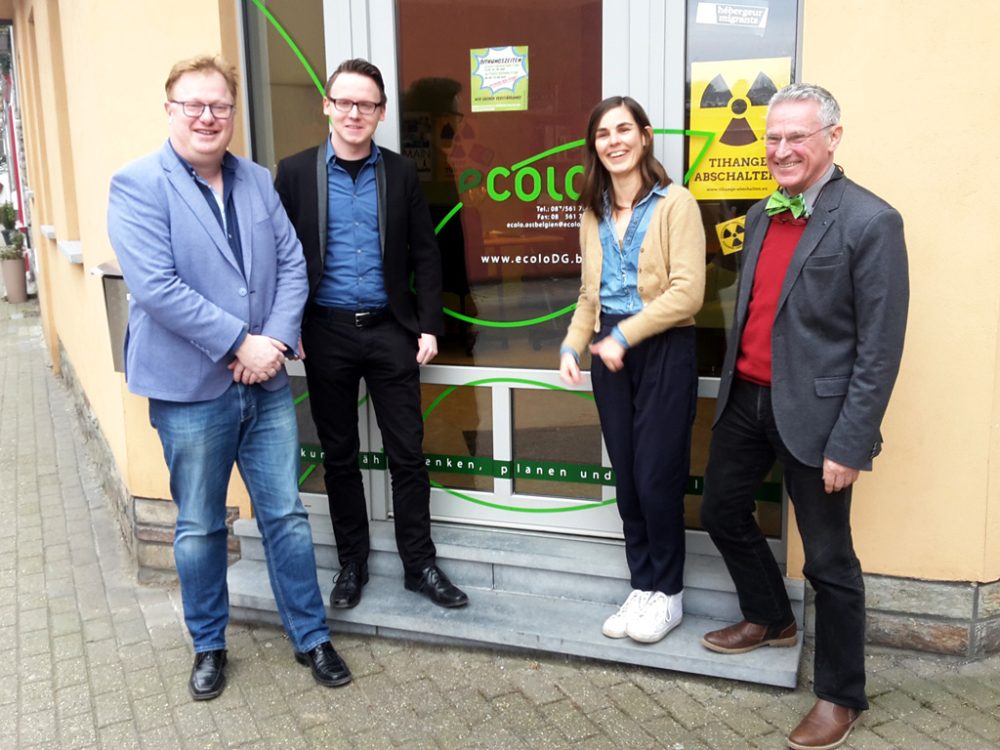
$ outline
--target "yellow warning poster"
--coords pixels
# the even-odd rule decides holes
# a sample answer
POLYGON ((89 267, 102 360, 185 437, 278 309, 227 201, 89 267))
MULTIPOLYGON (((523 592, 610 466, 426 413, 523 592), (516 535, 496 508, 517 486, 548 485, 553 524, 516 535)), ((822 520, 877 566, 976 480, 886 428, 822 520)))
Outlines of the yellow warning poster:
MULTIPOLYGON (((790 82, 791 57, 770 58, 691 63, 691 130, 713 132, 714 138, 710 147, 702 157, 688 185, 695 198, 705 200, 732 199, 760 199, 777 188, 767 168, 763 137, 765 128, 768 101, 775 92, 790 82)), ((689 161, 694 164, 705 145, 706 137, 691 136, 689 143, 689 161)))

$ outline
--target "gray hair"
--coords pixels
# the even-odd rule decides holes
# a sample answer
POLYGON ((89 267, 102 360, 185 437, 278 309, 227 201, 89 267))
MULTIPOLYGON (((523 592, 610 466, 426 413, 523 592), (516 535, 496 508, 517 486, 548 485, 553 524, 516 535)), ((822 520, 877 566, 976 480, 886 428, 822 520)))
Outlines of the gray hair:
POLYGON ((840 107, 833 95, 826 89, 817 85, 806 83, 791 83, 778 91, 771 97, 768 107, 773 107, 780 102, 789 101, 816 101, 819 106, 819 118, 822 125, 828 127, 839 124, 840 116, 840 107))

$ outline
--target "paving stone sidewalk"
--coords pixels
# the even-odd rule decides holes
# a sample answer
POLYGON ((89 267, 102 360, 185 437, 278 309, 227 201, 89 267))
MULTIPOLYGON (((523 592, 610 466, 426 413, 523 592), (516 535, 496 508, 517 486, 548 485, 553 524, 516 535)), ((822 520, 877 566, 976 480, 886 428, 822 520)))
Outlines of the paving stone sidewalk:
MULTIPOLYGON (((179 749, 212 748, 533 748, 550 749, 645 748, 700 749, 783 748, 785 735, 812 703, 808 644, 798 689, 791 691, 619 665, 530 654, 495 652, 335 634, 335 642, 354 672, 354 683, 336 691, 320 687, 293 659, 290 646, 278 628, 233 624, 229 630, 229 685, 221 699, 195 704, 185 689, 191 658, 176 587, 138 585, 67 390, 46 364, 36 302, 20 305, 0 304, 0 749, 40 748, 179 749)), ((1000 658, 973 661, 873 648, 868 657, 872 708, 846 746, 856 748, 950 748, 969 750, 1000 747, 1000 658)))

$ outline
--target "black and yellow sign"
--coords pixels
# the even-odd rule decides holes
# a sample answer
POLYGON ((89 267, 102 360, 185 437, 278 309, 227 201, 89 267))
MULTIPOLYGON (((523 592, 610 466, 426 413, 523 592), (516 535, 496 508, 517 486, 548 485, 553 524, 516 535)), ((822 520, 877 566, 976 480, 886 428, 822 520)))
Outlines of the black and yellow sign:
POLYGON ((743 249, 745 229, 745 215, 725 222, 722 222, 715 225, 716 230, 722 252, 725 255, 736 253, 743 249))
MULTIPOLYGON (((692 63, 691 114, 691 130, 716 132, 716 137, 687 185, 696 198, 704 200, 731 199, 760 199, 777 188, 767 168, 763 136, 769 99, 776 91, 790 82, 791 57, 770 58, 692 63)), ((704 146, 703 138, 691 138, 689 159, 693 162, 704 146)))

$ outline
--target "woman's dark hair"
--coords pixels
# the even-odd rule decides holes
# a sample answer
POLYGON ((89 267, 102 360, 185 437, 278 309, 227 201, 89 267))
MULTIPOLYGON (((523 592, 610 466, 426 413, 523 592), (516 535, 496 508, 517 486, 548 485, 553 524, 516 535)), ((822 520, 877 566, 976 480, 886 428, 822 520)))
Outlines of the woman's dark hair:
MULTIPOLYGON (((623 106, 629 111, 638 126, 646 134, 646 129, 651 127, 649 119, 639 102, 627 96, 614 96, 605 99, 595 106, 589 117, 585 142, 584 184, 581 193, 580 202, 583 207, 591 210, 598 219, 603 218, 605 193, 612 194, 613 190, 610 176, 596 153, 596 132, 603 117, 610 110, 623 106)), ((652 139, 647 133, 642 155, 638 165, 641 174, 642 186, 635 198, 636 202, 642 198, 655 186, 665 187, 672 182, 665 169, 653 154, 652 139)))

